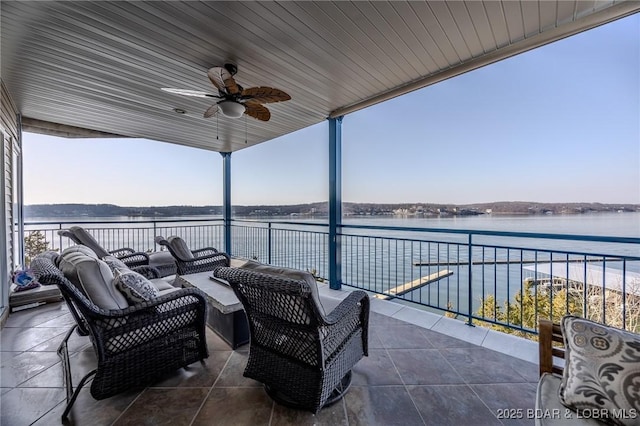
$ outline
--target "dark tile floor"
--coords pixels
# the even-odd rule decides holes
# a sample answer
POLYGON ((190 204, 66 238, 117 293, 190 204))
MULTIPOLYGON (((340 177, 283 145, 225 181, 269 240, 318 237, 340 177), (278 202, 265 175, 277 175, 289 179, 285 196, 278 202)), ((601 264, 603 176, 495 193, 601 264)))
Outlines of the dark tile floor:
MULTIPOLYGON (((94 400, 85 387, 71 412, 69 424, 82 425, 396 425, 477 425, 534 424, 526 416, 526 410, 534 407, 537 366, 521 360, 372 312, 370 327, 370 355, 359 362, 354 370, 353 385, 344 399, 315 415, 285 408, 272 402, 258 383, 243 377, 242 373, 247 357, 247 346, 233 352, 214 332, 208 331, 210 357, 203 363, 196 363, 145 389, 129 392, 101 401, 94 400), (507 421, 497 418, 503 409, 523 409, 524 419, 507 421)), ((65 397, 60 363, 55 350, 73 321, 64 303, 52 303, 37 308, 11 314, 0 334, 1 365, 0 378, 0 422, 3 426, 42 425, 60 425, 65 397)), ((75 383, 95 365, 95 355, 88 338, 75 336, 71 339, 72 363, 75 383)))

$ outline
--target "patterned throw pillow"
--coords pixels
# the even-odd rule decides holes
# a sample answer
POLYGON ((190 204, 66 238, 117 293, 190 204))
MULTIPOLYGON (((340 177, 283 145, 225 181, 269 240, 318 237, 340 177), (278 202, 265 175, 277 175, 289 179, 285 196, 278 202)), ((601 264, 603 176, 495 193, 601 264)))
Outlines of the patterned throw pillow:
POLYGON ((124 296, 130 304, 135 304, 153 299, 159 295, 157 288, 153 284, 153 283, 137 272, 131 271, 116 270, 114 281, 114 285, 124 296))
POLYGON ((637 425, 640 420, 640 336, 632 333, 610 327, 577 317, 565 316, 561 322, 566 348, 566 363, 559 393, 561 402, 566 406, 589 416, 597 414, 600 419, 614 425, 637 425))

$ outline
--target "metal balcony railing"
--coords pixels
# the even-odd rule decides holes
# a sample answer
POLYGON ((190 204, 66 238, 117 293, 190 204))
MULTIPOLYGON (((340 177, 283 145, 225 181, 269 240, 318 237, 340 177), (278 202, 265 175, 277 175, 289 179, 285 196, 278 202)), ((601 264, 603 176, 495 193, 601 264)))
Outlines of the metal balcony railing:
POLYGON ((219 247, 224 247, 223 224, 222 220, 200 219, 178 220, 160 220, 100 221, 86 220, 63 222, 25 222, 25 238, 35 232, 40 232, 48 244, 49 249, 60 251, 74 244, 70 239, 58 235, 59 230, 68 228, 74 225, 83 226, 104 247, 109 250, 126 247, 139 251, 146 252, 159 251, 160 247, 155 245, 155 237, 159 235, 166 237, 170 235, 179 235, 186 241, 189 246, 196 247, 210 246, 219 247))
MULTIPOLYGON (((353 225, 342 224, 339 234, 342 246, 342 284, 372 292, 378 298, 392 298, 403 303, 409 303, 465 320, 469 325, 478 323, 527 336, 535 334, 539 318, 560 319, 563 314, 570 313, 634 331, 640 331, 640 238, 629 238, 446 229, 353 225)), ((321 281, 328 277, 328 225, 322 222, 232 220, 232 255, 254 259, 265 263, 310 271, 321 281)), ((62 250, 73 243, 56 232, 75 224, 85 227, 106 249, 129 247, 141 251, 157 251, 154 241, 155 235, 180 235, 193 249, 208 246, 224 248, 224 232, 222 219, 187 219, 189 220, 37 222, 25 223, 25 237, 39 231, 52 249, 62 250)))

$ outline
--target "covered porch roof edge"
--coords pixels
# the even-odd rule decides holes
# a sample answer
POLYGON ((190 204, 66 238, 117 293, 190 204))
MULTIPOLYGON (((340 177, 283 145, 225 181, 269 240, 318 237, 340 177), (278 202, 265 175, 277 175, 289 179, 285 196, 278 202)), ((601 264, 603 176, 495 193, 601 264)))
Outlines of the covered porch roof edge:
POLYGON ((430 75, 351 105, 339 108, 330 113, 329 118, 336 118, 420 89, 516 55, 571 36, 625 17, 640 12, 640 1, 623 1, 608 8, 586 16, 581 19, 545 31, 505 47, 498 49, 435 74, 430 75))

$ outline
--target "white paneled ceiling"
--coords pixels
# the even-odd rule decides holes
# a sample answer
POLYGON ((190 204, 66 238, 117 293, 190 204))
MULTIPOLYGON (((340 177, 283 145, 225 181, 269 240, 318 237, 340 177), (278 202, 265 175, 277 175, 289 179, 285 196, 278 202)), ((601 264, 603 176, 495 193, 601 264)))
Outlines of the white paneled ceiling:
POLYGON ((26 121, 31 119, 112 134, 152 139, 219 151, 235 151, 387 99, 639 11, 640 2, 588 1, 371 1, 273 2, 173 1, 1 1, 1 77, 26 121), (203 113, 213 100, 185 97, 161 91, 162 86, 211 92, 213 88, 206 75, 207 68, 232 62, 238 66, 236 81, 245 87, 265 85, 283 89, 293 97, 290 101, 267 105, 273 115, 269 122, 251 119, 203 118, 203 113), (174 107, 187 111, 184 115, 175 114, 174 107))

